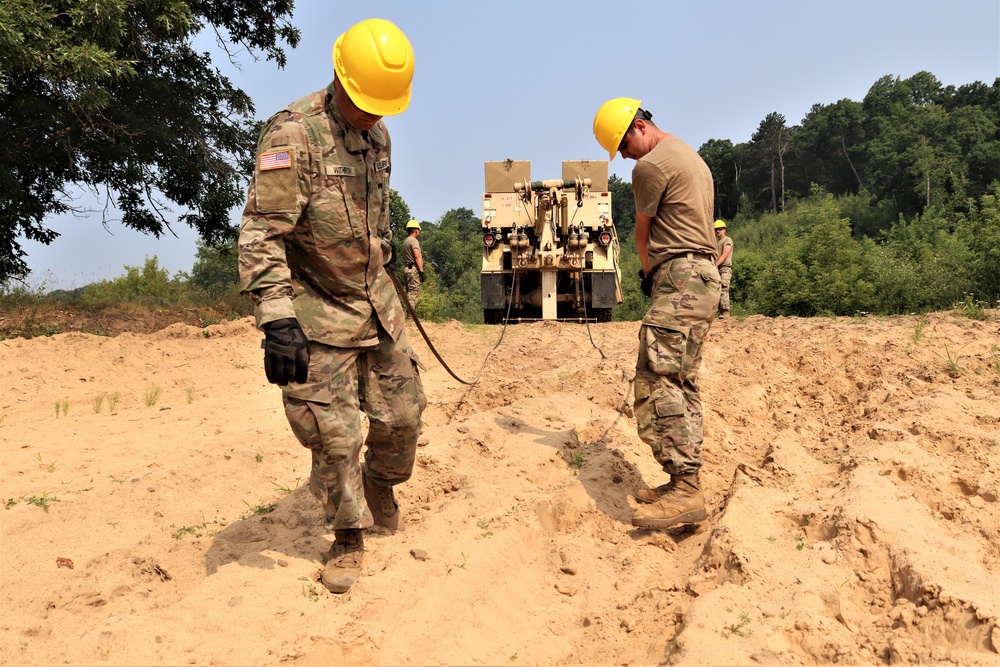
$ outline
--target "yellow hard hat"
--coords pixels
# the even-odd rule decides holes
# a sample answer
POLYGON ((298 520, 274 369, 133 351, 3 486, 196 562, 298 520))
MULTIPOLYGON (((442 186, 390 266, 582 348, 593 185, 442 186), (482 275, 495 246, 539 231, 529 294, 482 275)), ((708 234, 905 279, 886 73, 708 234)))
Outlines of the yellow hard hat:
POLYGON ((717 229, 726 229, 726 223, 722 220, 716 220, 714 224, 714 228, 717 229))
POLYGON ((609 151, 611 161, 618 154, 618 148, 625 134, 636 115, 641 104, 641 100, 630 98, 614 98, 604 103, 600 108, 594 118, 593 131, 600 145, 609 151))
POLYGON ((421 229, 420 223, 414 219, 411 219, 406 225, 406 229, 410 229, 414 228, 419 230, 420 229, 421 229))
POLYGON ((375 115, 386 116, 402 113, 408 106, 411 96, 411 86, 414 70, 414 52, 408 38, 395 24, 383 19, 367 19, 356 24, 338 37, 333 48, 333 63, 337 77, 356 106, 362 110, 375 115))

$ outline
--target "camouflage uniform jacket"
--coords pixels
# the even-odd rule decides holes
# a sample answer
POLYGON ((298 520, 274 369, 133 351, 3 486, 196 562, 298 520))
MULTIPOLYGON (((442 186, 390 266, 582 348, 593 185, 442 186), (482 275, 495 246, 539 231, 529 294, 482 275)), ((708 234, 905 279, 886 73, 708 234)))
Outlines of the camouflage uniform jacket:
POLYGON ((239 270, 241 286, 255 302, 257 326, 282 318, 296 317, 308 339, 339 347, 366 347, 378 344, 376 321, 396 340, 403 330, 404 312, 383 264, 383 239, 391 243, 388 212, 389 204, 390 138, 382 120, 366 133, 349 126, 336 106, 332 86, 295 101, 269 119, 258 140, 256 165, 243 215, 239 244, 239 270))

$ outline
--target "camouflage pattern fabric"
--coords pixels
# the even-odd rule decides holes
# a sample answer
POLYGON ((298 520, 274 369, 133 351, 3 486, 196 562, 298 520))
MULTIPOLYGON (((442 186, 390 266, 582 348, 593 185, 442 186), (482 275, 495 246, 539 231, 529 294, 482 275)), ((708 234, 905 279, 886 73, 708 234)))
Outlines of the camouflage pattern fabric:
POLYGON ((730 287, 732 275, 732 268, 728 266, 721 266, 719 270, 721 281, 721 296, 719 308, 720 311, 730 311, 730 287))
POLYGON ((241 287, 254 300, 258 326, 277 319, 295 317, 309 339, 340 347, 375 345, 375 321, 395 339, 402 331, 405 315, 383 266, 382 239, 391 240, 388 211, 389 199, 390 139, 382 120, 366 133, 349 126, 335 105, 332 86, 302 98, 271 117, 263 129, 258 142, 256 166, 243 216, 239 245, 239 267, 241 287))
POLYGON ((367 447, 365 457, 368 475, 385 487, 405 482, 412 474, 422 414, 426 401, 418 369, 420 363, 409 344, 405 330, 395 342, 385 331, 380 329, 378 346, 371 348, 338 348, 315 342, 309 344, 310 358, 308 382, 301 384, 291 383, 282 390, 286 416, 296 437, 312 454, 310 489, 323 505, 327 522, 335 530, 372 527, 373 521, 364 496, 359 458, 363 446, 367 447), (363 434, 361 409, 368 415, 369 425, 367 439, 363 434))
POLYGON ((416 308, 420 293, 421 285, 418 269, 415 267, 404 268, 404 275, 406 286, 406 295, 411 305, 416 308))
POLYGON ((671 476, 698 473, 702 463, 703 419, 698 380, 704 342, 717 313, 721 291, 719 272, 713 261, 689 256, 680 256, 661 265, 655 274, 650 308, 639 331, 639 350, 636 371, 634 408, 640 438, 651 447, 654 457, 671 476))
POLYGON ((381 120, 367 133, 349 126, 336 106, 333 85, 298 100, 268 119, 258 141, 256 166, 242 220, 238 257, 241 286, 255 304, 257 327, 280 318, 295 317, 309 340, 310 363, 307 382, 282 387, 286 416, 298 440, 313 453, 310 486, 322 502, 327 519, 335 530, 371 527, 373 521, 364 499, 359 455, 366 442, 369 474, 386 486, 407 480, 411 474, 425 400, 415 357, 404 331, 404 311, 384 266, 383 246, 391 243, 388 210, 391 141, 381 120), (370 424, 367 440, 363 435, 360 410, 367 412, 370 424))

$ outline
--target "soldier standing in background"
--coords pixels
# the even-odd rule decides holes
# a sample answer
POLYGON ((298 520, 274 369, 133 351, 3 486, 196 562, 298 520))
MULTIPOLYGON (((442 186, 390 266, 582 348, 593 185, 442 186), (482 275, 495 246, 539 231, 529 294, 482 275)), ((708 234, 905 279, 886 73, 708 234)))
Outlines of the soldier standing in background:
POLYGON ((406 226, 408 235, 403 244, 404 275, 406 282, 407 297, 412 307, 416 309, 422 283, 424 279, 424 265, 419 240, 421 229, 419 222, 411 219, 406 226))
POLYGON ((404 329, 404 311, 387 272, 395 269, 389 218, 390 139, 382 117, 402 113, 409 104, 414 63, 412 45, 396 25, 381 19, 368 19, 351 27, 337 39, 333 49, 334 79, 328 87, 291 103, 268 120, 258 140, 256 171, 249 187, 239 242, 240 285, 255 303, 257 326, 264 331, 264 365, 268 381, 281 386, 286 416, 297 439, 312 453, 310 487, 323 505, 327 527, 336 534, 321 578, 331 592, 345 593, 361 573, 364 529, 377 524, 396 531, 401 523, 392 486, 407 481, 412 472, 425 399, 415 357, 404 329), (361 409, 371 422, 366 442, 362 439, 361 409), (359 459, 363 443, 368 446, 363 467, 359 459))
POLYGON ((721 277, 721 295, 718 318, 728 317, 730 313, 730 289, 732 274, 732 262, 733 240, 726 235, 727 229, 725 221, 716 219, 714 226, 717 242, 717 256, 716 263, 721 277))
POLYGON ((609 153, 612 161, 617 153, 637 161, 631 178, 636 211, 635 234, 643 292, 651 298, 651 306, 640 325, 634 406, 639 435, 671 478, 668 484, 636 492, 636 500, 646 504, 635 511, 631 524, 641 527, 664 527, 708 518, 699 478, 702 459, 703 421, 698 379, 704 341, 716 315, 720 297, 720 278, 715 262, 715 242, 711 235, 714 216, 714 188, 711 172, 697 152, 676 137, 661 130, 651 120, 652 114, 640 108, 641 100, 618 97, 603 104, 595 116, 593 130, 598 141, 609 153))

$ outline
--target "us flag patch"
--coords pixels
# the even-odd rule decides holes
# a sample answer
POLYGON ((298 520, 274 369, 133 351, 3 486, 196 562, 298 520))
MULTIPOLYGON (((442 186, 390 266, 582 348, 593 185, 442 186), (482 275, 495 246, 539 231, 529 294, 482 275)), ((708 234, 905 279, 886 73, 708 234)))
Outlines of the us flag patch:
POLYGON ((265 153, 260 155, 260 169, 261 171, 291 167, 291 156, 288 150, 265 153))

